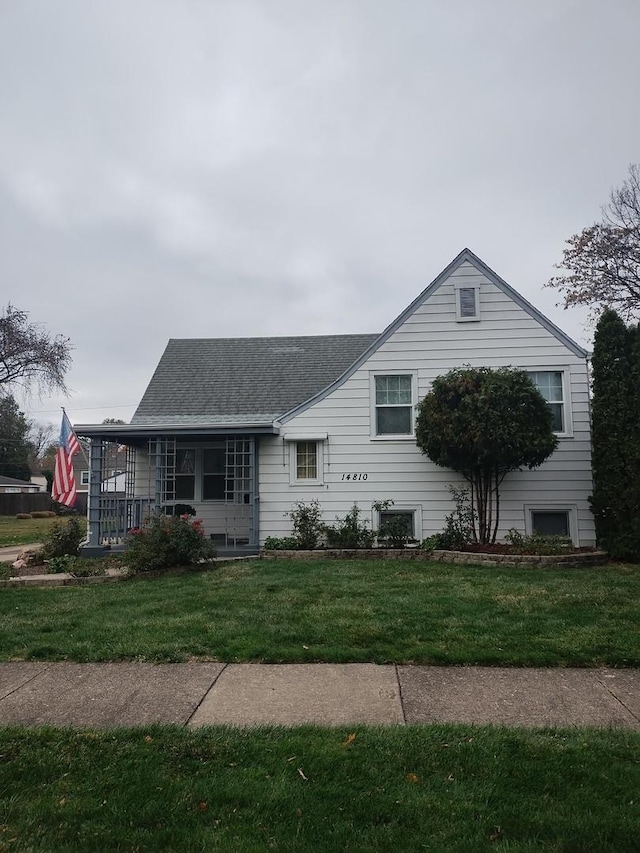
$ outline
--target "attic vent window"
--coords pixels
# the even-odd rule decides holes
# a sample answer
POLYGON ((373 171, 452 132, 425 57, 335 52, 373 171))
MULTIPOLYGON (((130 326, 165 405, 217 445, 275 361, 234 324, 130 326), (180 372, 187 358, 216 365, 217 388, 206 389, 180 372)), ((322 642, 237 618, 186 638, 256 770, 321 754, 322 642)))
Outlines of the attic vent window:
POLYGON ((480 319, 479 310, 479 286, 460 286, 456 288, 456 316, 458 322, 467 321, 475 321, 480 319))

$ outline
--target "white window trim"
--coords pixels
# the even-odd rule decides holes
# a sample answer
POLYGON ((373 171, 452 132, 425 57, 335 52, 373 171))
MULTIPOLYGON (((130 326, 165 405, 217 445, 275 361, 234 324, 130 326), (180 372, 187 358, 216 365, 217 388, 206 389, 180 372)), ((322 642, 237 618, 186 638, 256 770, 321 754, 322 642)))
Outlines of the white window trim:
POLYGON ((89 470, 81 470, 80 473, 80 485, 89 485, 89 470))
POLYGON ((535 366, 527 365, 526 367, 518 368, 529 374, 540 372, 560 372, 562 376, 563 402, 563 411, 564 431, 554 433, 558 439, 563 439, 574 438, 573 427, 571 396, 570 367, 567 365, 545 365, 535 366))
POLYGON ((577 517, 577 506, 574 504, 555 502, 539 502, 541 503, 524 504, 525 524, 525 531, 527 535, 533 535, 533 513, 538 512, 566 512, 568 515, 569 527, 569 535, 575 547, 580 547, 577 517))
POLYGON ((315 435, 311 436, 298 435, 296 436, 286 436, 285 439, 289 445, 289 465, 290 485, 297 487, 320 486, 324 486, 324 439, 315 435), (317 477, 312 479, 310 478, 297 479, 297 447, 299 442, 311 442, 316 444, 316 453, 317 477))
POLYGON ((370 398, 370 438, 374 441, 415 441, 416 408, 418 401, 418 392, 417 371, 410 369, 393 369, 385 370, 381 369, 369 372, 370 398), (377 434, 376 429, 377 420, 376 389, 375 379, 379 376, 411 376, 411 390, 412 400, 410 405, 411 411, 411 432, 407 434, 377 434))
POLYGON ((454 285, 456 313, 456 322, 477 322, 481 320, 480 309, 480 284, 470 284, 458 283, 454 285), (475 306, 475 314, 471 317, 465 317, 461 315, 460 298, 460 290, 474 290, 475 306))
MULTIPOLYGON (((422 505, 403 502, 395 502, 383 512, 413 512, 414 516, 414 538, 419 542, 423 540, 422 527, 422 505)), ((380 512, 372 508, 371 513, 371 519, 372 529, 375 533, 380 527, 380 512)))

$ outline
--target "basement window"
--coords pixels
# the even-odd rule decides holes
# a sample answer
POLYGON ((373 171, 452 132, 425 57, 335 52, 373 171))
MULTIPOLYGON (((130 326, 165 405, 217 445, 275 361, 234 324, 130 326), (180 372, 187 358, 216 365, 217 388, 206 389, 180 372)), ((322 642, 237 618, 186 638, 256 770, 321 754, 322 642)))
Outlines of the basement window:
POLYGON ((558 536, 570 538, 570 534, 569 511, 558 511, 532 510, 531 515, 531 525, 534 534, 549 536, 558 536))

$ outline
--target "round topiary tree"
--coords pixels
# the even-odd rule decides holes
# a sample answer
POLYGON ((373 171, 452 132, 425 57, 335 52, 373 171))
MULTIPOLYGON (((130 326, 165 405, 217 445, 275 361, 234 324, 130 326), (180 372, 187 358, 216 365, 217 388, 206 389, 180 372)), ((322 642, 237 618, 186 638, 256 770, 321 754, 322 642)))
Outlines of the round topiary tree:
POLYGON ((508 368, 495 369, 466 367, 453 370, 435 379, 429 394, 419 403, 416 424, 416 441, 421 450, 438 466, 450 468, 462 474, 469 483, 474 514, 473 535, 476 541, 483 544, 496 542, 500 511, 499 488, 507 473, 524 468, 535 469, 549 457, 557 446, 557 439, 552 430, 552 415, 548 405, 525 371, 508 368))

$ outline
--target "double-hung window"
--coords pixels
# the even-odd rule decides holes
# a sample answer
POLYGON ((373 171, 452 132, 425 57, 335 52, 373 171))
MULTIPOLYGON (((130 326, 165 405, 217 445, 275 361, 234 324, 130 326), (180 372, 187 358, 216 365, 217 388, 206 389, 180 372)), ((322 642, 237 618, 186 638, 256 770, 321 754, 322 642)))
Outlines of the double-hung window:
POLYGON ((529 373, 532 380, 546 401, 552 414, 553 424, 553 431, 557 433, 565 433, 569 432, 568 420, 565 405, 565 397, 563 375, 562 371, 546 371, 534 371, 529 373))
POLYGON ((374 398, 373 415, 375 428, 371 432, 376 436, 412 436, 414 431, 414 376, 410 374, 374 374, 372 389, 374 398))
POLYGON ((327 434, 306 435, 302 434, 284 436, 285 444, 289 444, 289 457, 290 485, 317 486, 324 484, 324 446, 327 439, 327 434))
POLYGON ((313 441, 299 441, 295 443, 295 477, 296 481, 302 481, 307 480, 316 481, 318 478, 318 449, 317 442, 313 441))

